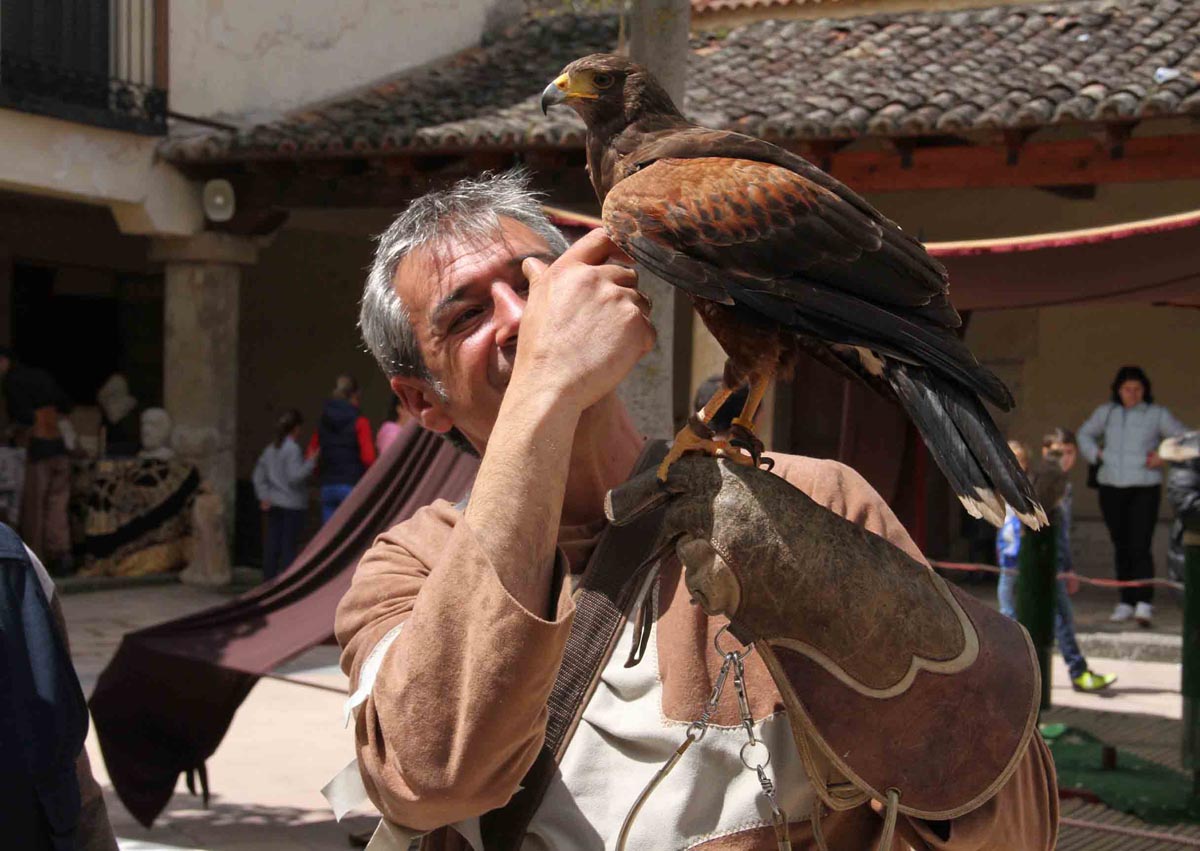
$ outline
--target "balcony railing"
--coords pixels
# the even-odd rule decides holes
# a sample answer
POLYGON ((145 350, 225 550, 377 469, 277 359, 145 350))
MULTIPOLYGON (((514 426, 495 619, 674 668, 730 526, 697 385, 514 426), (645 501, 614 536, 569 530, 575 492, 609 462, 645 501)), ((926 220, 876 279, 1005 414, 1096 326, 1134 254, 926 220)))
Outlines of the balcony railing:
POLYGON ((165 134, 167 111, 167 0, 0 0, 0 106, 96 125, 149 134, 165 134))

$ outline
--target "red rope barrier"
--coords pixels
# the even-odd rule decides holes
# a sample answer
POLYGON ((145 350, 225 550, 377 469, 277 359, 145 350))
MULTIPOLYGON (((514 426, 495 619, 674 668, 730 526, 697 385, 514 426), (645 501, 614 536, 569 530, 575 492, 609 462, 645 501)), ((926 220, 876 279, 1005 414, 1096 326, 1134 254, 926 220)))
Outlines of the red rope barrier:
MULTIPOLYGON (((1086 577, 1075 574, 1081 584, 1110 588, 1156 586, 1171 588, 1176 590, 1183 591, 1185 587, 1183 583, 1163 578, 1153 578, 1145 580, 1130 580, 1124 581, 1086 577)), ((985 572, 995 574, 1008 573, 1015 574, 1019 571, 1014 568, 1001 568, 993 565, 969 563, 951 562, 931 560, 931 564, 935 569, 974 572, 985 572)))
POLYGON ((1097 823, 1068 817, 1060 817, 1060 825, 1065 825, 1077 828, 1110 833, 1176 844, 1188 847, 1200 848, 1200 839, 1161 832, 1123 826, 1097 823))

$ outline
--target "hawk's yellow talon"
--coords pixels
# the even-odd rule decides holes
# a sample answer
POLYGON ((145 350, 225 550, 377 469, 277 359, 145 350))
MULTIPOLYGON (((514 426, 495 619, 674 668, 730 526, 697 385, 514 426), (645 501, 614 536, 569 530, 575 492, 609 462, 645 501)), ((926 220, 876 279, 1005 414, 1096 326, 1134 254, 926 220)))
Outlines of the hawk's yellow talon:
POLYGON ((670 466, 686 454, 696 452, 700 452, 715 457, 725 457, 737 464, 752 465, 754 462, 750 455, 722 440, 713 440, 699 437, 689 426, 685 426, 676 436, 667 455, 658 467, 657 477, 661 481, 667 481, 670 466))

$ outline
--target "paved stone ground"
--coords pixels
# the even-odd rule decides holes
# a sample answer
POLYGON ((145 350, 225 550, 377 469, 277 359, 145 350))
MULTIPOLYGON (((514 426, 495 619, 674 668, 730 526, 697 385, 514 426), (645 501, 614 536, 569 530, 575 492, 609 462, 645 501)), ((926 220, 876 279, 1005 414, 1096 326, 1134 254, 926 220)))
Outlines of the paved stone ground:
MULTIPOLYGON (((334 692, 265 678, 256 686, 235 717, 224 741, 208 764, 212 800, 206 810, 181 780, 171 804, 151 830, 139 825, 117 799, 109 783, 93 729, 86 744, 98 780, 104 788, 111 818, 123 851, 174 851, 178 849, 218 851, 347 849, 349 831, 370 829, 373 822, 359 816, 337 824, 318 790, 353 757, 352 731, 342 728, 341 716, 346 680, 338 668, 336 647, 318 647, 277 671, 283 675, 338 689, 334 692)), ((84 690, 90 694, 97 678, 125 632, 202 609, 228 599, 228 594, 180 585, 168 585, 66 595, 62 600, 71 635, 72 651, 84 690)))
MULTIPOLYGON (((106 791, 111 815, 123 851, 201 850, 228 851, 347 849, 350 830, 368 830, 373 822, 363 815, 337 825, 318 791, 353 755, 351 731, 342 728, 340 715, 346 681, 337 666, 337 649, 320 646, 290 663, 278 673, 340 690, 335 692, 267 679, 257 685, 236 716, 225 740, 208 765, 213 799, 205 810, 181 782, 172 803, 150 831, 137 824, 112 793, 93 732, 87 743, 97 777, 106 791)), ((1178 768, 1180 700, 1178 664, 1092 656, 1092 667, 1121 677, 1116 688, 1107 696, 1074 693, 1060 657, 1054 659, 1051 720, 1066 720, 1147 756, 1178 768)), ((230 594, 173 584, 64 595, 62 599, 71 635, 73 654, 85 691, 89 692, 125 632, 199 610, 228 599, 230 594)), ((1111 592, 1085 592, 1075 600, 1081 636, 1130 634, 1126 643, 1179 634, 1178 612, 1164 600, 1153 631, 1115 628, 1105 620, 1112 607, 1111 592)), ((1182 846, 1065 826, 1060 848, 1166 850, 1182 846)), ((1105 822, 1162 831, 1096 805, 1064 801, 1063 814, 1082 821, 1105 822)), ((981 599, 994 600, 994 587, 974 586, 981 599)), ((1182 836, 1200 836, 1191 825, 1171 830, 1182 836)))
MULTIPOLYGON (((1112 589, 1084 586, 1072 598, 1072 606, 1078 641, 1084 654, 1089 657, 1180 663, 1182 648, 1182 612, 1179 598, 1172 589, 1158 589, 1155 602, 1153 626, 1145 630, 1132 622, 1114 623, 1109 620, 1116 602, 1116 593, 1112 589)), ((980 584, 962 585, 979 599, 992 607, 996 607, 995 580, 990 578, 980 584)), ((948 576, 952 581, 958 578, 952 574, 948 576)))

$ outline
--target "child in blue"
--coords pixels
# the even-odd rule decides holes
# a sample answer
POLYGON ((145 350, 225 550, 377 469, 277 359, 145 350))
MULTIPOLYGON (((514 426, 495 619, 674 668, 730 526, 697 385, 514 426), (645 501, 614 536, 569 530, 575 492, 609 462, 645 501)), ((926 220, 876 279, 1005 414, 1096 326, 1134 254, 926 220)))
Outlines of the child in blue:
MULTIPOLYGON (((1057 565, 1059 577, 1056 586, 1055 634, 1058 645, 1068 668, 1073 687, 1078 691, 1095 692, 1107 688, 1117 679, 1115 675, 1098 674, 1090 670, 1076 640, 1068 582, 1078 588, 1078 580, 1074 576, 1070 544, 1072 495, 1070 483, 1058 507, 1057 528, 1057 565)), ((1016 575, 1023 527, 1012 509, 1008 508, 1004 522, 997 534, 997 556, 999 566, 1006 571, 1001 574, 997 588, 1000 611, 1008 617, 1015 618, 1015 597, 1016 575)), ((1058 428, 1043 438, 1042 457, 1056 459, 1064 471, 1069 471, 1077 459, 1078 451, 1074 434, 1068 429, 1058 428)), ((1022 468, 1027 470, 1029 461, 1028 450, 1020 442, 1010 441, 1009 446, 1022 468)))

